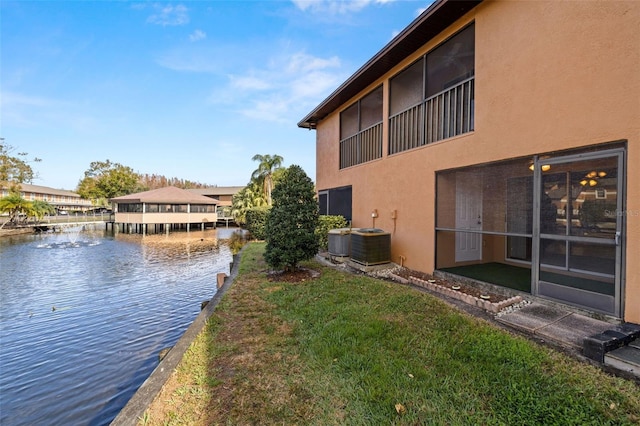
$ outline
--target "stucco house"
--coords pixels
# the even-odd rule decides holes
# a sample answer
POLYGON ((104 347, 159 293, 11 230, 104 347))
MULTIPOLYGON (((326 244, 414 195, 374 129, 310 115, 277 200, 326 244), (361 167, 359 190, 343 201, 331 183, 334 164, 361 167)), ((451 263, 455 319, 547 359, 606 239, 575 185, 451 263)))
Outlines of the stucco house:
POLYGON ((640 1, 462 1, 436 0, 432 5, 297 124, 302 128, 316 129, 317 185, 321 213, 346 215, 354 227, 376 227, 391 233, 391 259, 409 268, 428 273, 443 271, 482 280, 621 320, 640 324, 640 31, 640 1))

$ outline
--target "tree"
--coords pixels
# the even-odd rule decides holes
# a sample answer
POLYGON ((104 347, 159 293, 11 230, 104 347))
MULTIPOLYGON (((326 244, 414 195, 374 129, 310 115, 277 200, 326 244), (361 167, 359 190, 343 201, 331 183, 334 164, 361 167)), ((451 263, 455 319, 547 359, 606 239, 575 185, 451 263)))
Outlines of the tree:
POLYGON ((11 223, 13 224, 18 223, 21 214, 26 214, 31 207, 31 202, 27 201, 16 192, 11 192, 10 194, 0 199, 0 212, 4 213, 8 213, 9 217, 7 221, 0 226, 0 230, 7 223, 11 223))
POLYGON ((108 206, 108 199, 137 192, 142 189, 139 184, 140 178, 138 174, 134 172, 132 168, 107 160, 92 162, 89 169, 84 174, 85 176, 79 183, 76 191, 81 197, 93 200, 95 205, 108 206))
POLYGON ((312 258, 318 252, 318 241, 315 231, 318 224, 318 210, 313 183, 300 166, 292 165, 285 172, 280 183, 273 190, 273 205, 266 224, 266 237, 265 260, 272 268, 283 268, 287 271, 294 271, 300 261, 312 258))
POLYGON ((255 182, 252 182, 244 188, 232 196, 232 208, 231 213, 237 224, 246 224, 246 214, 248 210, 257 207, 262 207, 267 205, 260 189, 255 182))
MULTIPOLYGON (((7 188, 12 191, 19 191, 21 183, 31 183, 36 176, 36 174, 26 158, 28 153, 18 153, 17 156, 10 155, 14 148, 4 143, 4 139, 0 138, 0 188, 7 188)), ((38 158, 35 158, 31 161, 36 162, 42 161, 38 158)))
POLYGON ((259 167, 252 174, 251 178, 262 186, 265 198, 268 206, 272 206, 272 193, 274 186, 273 177, 274 171, 281 169, 281 165, 283 161, 283 157, 276 155, 263 155, 257 154, 251 159, 254 161, 259 161, 259 167))
POLYGON ((53 205, 45 201, 39 200, 35 200, 31 202, 31 207, 28 216, 32 216, 38 221, 42 220, 43 217, 48 214, 55 214, 56 210, 53 205))

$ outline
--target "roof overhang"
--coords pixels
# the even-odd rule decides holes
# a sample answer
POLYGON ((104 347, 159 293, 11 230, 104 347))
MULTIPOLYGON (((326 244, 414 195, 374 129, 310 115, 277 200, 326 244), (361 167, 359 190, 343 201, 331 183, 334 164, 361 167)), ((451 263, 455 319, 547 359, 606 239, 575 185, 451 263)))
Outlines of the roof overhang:
POLYGON ((371 84, 448 27, 454 22, 479 4, 483 0, 436 0, 433 4, 340 86, 310 113, 297 124, 302 128, 315 129, 317 124, 329 114, 337 109, 371 84))
POLYGON ((111 202, 121 204, 154 203, 183 204, 195 204, 218 205, 218 200, 211 198, 182 189, 174 187, 166 187, 153 190, 141 192, 113 198, 110 199, 111 202))

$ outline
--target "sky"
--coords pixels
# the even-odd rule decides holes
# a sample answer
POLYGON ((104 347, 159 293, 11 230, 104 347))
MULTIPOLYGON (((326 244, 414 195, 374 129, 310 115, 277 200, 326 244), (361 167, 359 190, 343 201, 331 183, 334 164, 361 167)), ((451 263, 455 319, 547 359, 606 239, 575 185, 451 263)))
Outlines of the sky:
POLYGON ((299 128, 296 124, 418 16, 432 1, 383 0, 143 1, 1 1, 0 6, 0 136, 14 154, 28 152, 28 159, 42 159, 31 164, 38 177, 31 183, 59 189, 74 190, 93 161, 109 161, 130 167, 137 173, 163 175, 216 186, 241 186, 247 184, 258 163, 251 158, 257 154, 283 156, 283 166, 298 165, 315 181, 315 131, 299 128))

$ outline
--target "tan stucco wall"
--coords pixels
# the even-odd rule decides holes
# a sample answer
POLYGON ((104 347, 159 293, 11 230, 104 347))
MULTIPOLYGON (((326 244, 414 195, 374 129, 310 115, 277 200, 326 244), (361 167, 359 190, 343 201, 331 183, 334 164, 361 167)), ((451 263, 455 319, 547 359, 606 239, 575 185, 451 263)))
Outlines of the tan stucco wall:
MULTIPOLYGON (((640 1, 617 2, 597 1, 567 2, 555 1, 487 2, 483 3, 367 89, 362 95, 383 82, 386 106, 389 78, 468 23, 475 20, 476 43, 475 100, 475 132, 422 147, 343 170, 338 170, 339 111, 335 112, 317 125, 317 189, 321 190, 348 185, 353 186, 353 227, 378 227, 392 232, 392 260, 398 263, 402 255, 407 267, 427 272, 433 272, 435 256, 435 171, 621 140, 628 141, 627 161, 626 226, 626 307, 624 319, 640 324, 640 195, 640 81, 640 33, 636 30, 640 17, 640 1), (373 222, 371 215, 372 209, 377 209, 379 217, 373 222), (397 210, 397 220, 390 218, 393 210, 397 210)), ((387 126, 385 121, 383 137, 386 152, 387 126)))

